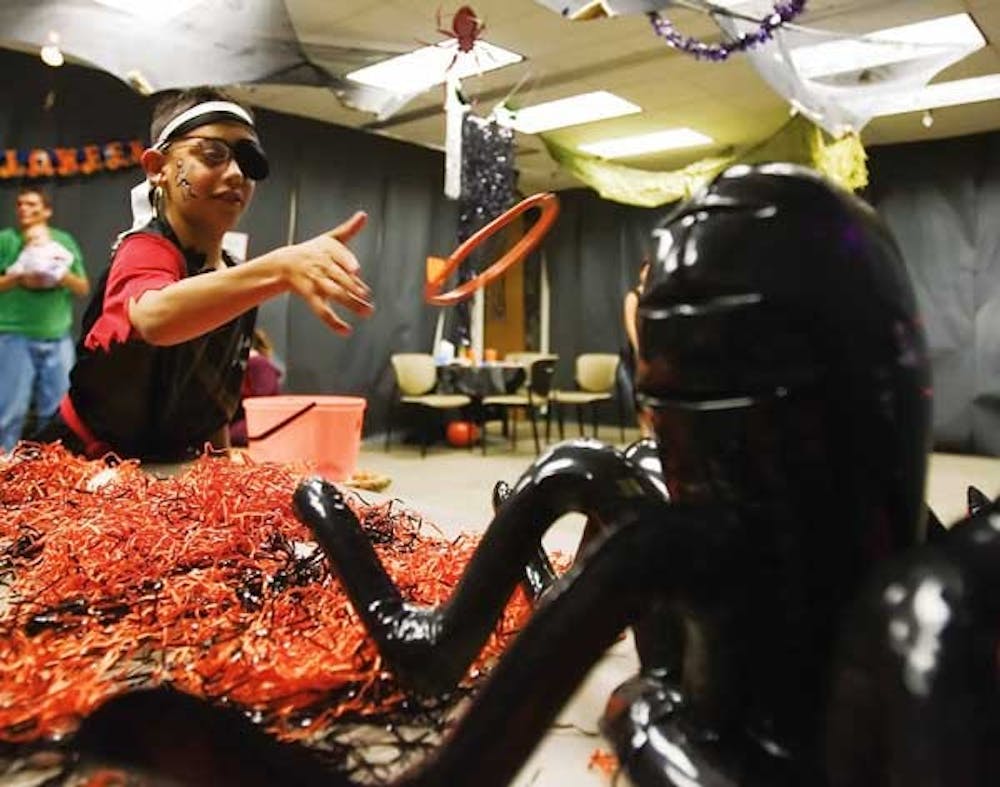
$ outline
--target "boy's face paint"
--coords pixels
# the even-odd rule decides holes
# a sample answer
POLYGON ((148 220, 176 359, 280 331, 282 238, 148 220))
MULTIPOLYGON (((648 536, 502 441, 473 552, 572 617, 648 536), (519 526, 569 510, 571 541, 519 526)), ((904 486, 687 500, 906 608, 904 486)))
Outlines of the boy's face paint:
POLYGON ((176 182, 182 194, 185 199, 194 199, 198 196, 194 191, 185 173, 183 161, 178 160, 176 166, 177 171, 176 182))
POLYGON ((212 139, 223 140, 231 146, 244 139, 255 140, 252 130, 238 124, 215 123, 199 127, 171 142, 166 152, 166 187, 168 198, 187 220, 195 224, 209 224, 227 230, 234 226, 251 199, 254 191, 254 181, 246 177, 233 157, 221 162, 212 139))

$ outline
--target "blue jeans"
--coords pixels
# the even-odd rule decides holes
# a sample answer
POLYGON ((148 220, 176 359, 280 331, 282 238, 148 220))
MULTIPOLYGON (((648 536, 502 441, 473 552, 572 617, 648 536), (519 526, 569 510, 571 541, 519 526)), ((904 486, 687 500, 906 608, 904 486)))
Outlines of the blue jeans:
POLYGON ((20 438, 28 410, 33 398, 39 426, 44 425, 57 411, 59 403, 69 386, 69 374, 75 359, 74 343, 69 336, 53 340, 41 340, 10 333, 0 333, 0 449, 9 451, 20 438))

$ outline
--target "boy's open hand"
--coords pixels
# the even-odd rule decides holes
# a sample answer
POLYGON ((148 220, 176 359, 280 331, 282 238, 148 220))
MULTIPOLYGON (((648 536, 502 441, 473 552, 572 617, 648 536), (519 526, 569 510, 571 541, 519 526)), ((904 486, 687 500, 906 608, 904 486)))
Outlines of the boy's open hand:
POLYGON ((358 211, 348 220, 331 230, 304 242, 287 247, 288 260, 286 276, 291 290, 305 300, 311 310, 333 330, 340 333, 350 333, 351 327, 338 316, 328 303, 332 300, 365 317, 374 310, 369 288, 361 278, 359 261, 345 244, 363 228, 367 221, 367 214, 358 211))

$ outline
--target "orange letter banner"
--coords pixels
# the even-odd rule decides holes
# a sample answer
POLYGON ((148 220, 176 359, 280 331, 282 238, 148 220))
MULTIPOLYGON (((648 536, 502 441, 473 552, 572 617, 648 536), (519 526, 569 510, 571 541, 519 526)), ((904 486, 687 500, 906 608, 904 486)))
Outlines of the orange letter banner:
POLYGON ((0 180, 19 178, 69 177, 81 174, 90 175, 107 170, 114 171, 139 165, 144 146, 142 142, 137 140, 115 140, 98 145, 90 144, 72 147, 32 148, 25 149, 9 148, 0 148, 0 180))

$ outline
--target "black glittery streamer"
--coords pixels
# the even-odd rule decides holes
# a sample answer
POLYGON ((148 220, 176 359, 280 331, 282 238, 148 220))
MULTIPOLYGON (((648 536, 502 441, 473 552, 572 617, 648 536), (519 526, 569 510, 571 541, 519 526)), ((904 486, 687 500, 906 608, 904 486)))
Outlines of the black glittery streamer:
MULTIPOLYGON (((463 121, 462 138, 461 192, 459 202, 458 243, 462 242, 479 229, 510 208, 515 203, 517 172, 515 168, 514 131, 493 122, 467 114, 463 121)), ((471 314, 469 301, 457 305, 448 338, 458 346, 471 340, 471 314)), ((459 267, 459 282, 465 282, 474 276, 482 267, 480 252, 476 251, 459 267)))

